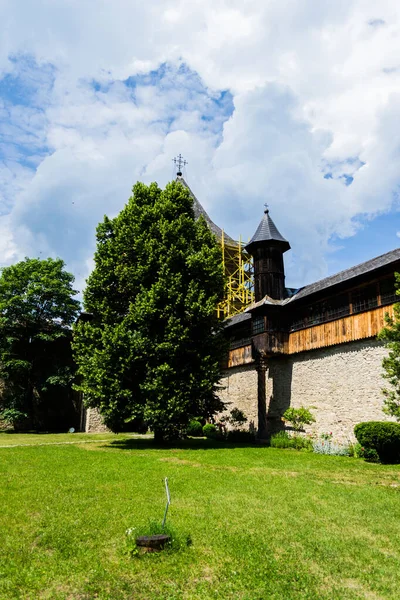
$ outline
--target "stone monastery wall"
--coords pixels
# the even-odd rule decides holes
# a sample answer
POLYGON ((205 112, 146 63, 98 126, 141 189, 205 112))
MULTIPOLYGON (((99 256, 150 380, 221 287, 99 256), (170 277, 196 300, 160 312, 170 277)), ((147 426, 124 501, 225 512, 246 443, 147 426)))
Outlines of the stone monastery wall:
POLYGON ((111 432, 104 424, 101 416, 99 412, 96 408, 87 408, 86 411, 85 418, 84 429, 86 433, 98 433, 111 432))
MULTIPOLYGON (((316 423, 306 429, 319 434, 332 432, 335 439, 341 441, 354 440, 353 428, 358 422, 372 420, 391 420, 382 412, 383 398, 382 389, 384 382, 382 376, 382 360, 386 352, 382 344, 374 339, 369 339, 270 359, 267 374, 267 408, 270 432, 280 428, 280 417, 289 406, 296 408, 302 406, 310 408, 316 418, 316 423)), ((224 401, 233 403, 228 407, 229 411, 235 406, 241 409, 257 428, 257 372, 254 363, 249 365, 234 367, 227 370, 221 383, 224 387, 221 396, 224 401)))
MULTIPOLYGON (((267 374, 267 407, 269 430, 273 432, 281 428, 280 418, 289 405, 296 408, 303 406, 310 408, 316 419, 316 423, 308 427, 307 431, 319 434, 332 432, 335 440, 342 441, 354 440, 353 428, 358 422, 373 420, 391 420, 382 412, 383 398, 382 389, 384 382, 382 376, 382 360, 387 352, 382 344, 374 339, 369 339, 270 359, 267 374)), ((229 403, 228 412, 235 406, 243 410, 249 421, 258 427, 257 408, 257 373, 255 363, 228 368, 221 382, 223 388, 220 393, 222 400, 229 403)), ((109 431, 103 423, 100 415, 96 409, 87 409, 85 430, 92 433, 109 431)))

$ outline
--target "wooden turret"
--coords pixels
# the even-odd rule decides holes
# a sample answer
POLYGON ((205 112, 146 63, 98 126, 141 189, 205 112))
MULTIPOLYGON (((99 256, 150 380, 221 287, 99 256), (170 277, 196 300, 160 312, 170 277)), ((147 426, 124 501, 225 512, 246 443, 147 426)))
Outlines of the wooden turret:
POLYGON ((281 300, 285 298, 285 278, 283 256, 284 252, 290 249, 290 244, 280 233, 270 217, 268 208, 265 209, 264 215, 253 237, 247 245, 246 250, 253 256, 254 264, 255 300, 257 302, 267 295, 272 299, 281 300))

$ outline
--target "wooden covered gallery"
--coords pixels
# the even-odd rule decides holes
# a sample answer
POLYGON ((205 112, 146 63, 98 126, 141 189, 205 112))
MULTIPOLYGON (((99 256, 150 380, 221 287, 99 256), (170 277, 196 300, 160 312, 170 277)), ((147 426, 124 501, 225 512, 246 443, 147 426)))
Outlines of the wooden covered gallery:
POLYGON ((230 343, 223 383, 224 389, 221 394, 224 400, 242 409, 258 428, 260 437, 265 437, 280 427, 282 413, 290 406, 311 408, 317 419, 314 429, 318 432, 332 432, 336 438, 345 440, 352 439, 354 425, 362 420, 387 419, 382 410, 382 361, 386 350, 375 338, 384 324, 385 313, 391 314, 396 297, 394 273, 400 271, 400 248, 297 290, 286 288, 283 255, 291 246, 280 233, 266 210, 261 223, 246 249, 253 256, 254 266, 255 302, 243 312, 227 321, 226 330, 230 343))

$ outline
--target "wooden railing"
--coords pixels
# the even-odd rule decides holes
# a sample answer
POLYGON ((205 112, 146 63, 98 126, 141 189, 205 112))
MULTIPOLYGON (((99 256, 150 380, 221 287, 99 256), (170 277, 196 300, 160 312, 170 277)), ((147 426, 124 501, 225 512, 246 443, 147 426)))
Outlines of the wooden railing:
POLYGON ((393 305, 391 306, 380 307, 365 312, 352 315, 339 319, 290 333, 288 347, 288 354, 292 354, 307 350, 315 349, 342 343, 375 337, 383 327, 385 323, 385 314, 393 315, 393 305))

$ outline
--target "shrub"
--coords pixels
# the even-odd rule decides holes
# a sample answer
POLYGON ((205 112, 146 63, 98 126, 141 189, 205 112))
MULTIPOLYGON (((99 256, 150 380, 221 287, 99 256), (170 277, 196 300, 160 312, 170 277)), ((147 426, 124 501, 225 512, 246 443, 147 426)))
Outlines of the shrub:
POLYGON ((348 448, 348 456, 350 457, 359 458, 359 454, 361 447, 359 443, 358 442, 356 443, 349 443, 348 448))
POLYGON ((298 450, 308 450, 312 451, 312 440, 301 435, 289 435, 287 431, 281 431, 271 436, 270 443, 270 447, 281 448, 292 448, 298 450))
POLYGON ((375 455, 370 451, 374 450, 382 463, 400 463, 400 424, 398 423, 373 421, 361 423, 355 426, 354 431, 356 437, 358 441, 364 449, 363 455, 366 460, 372 460, 375 455))
POLYGON ((360 452, 360 458, 364 458, 365 461, 369 462, 378 463, 379 461, 379 456, 376 450, 371 448, 365 448, 361 447, 360 452))
POLYGON ((226 435, 226 441, 232 443, 245 443, 254 442, 255 438, 254 433, 250 432, 252 431, 235 429, 233 430, 229 430, 226 435))
POLYGON ((0 420, 4 421, 5 425, 12 427, 17 430, 19 424, 28 419, 28 414, 20 411, 20 410, 12 408, 7 408, 0 413, 0 420))
POLYGON ((284 420, 292 424, 293 429, 296 431, 300 431, 303 427, 305 425, 315 422, 315 419, 310 410, 304 407, 298 408, 288 408, 283 415, 284 420))
POLYGON ((199 421, 195 419, 194 419, 189 422, 189 424, 187 430, 187 435, 194 437, 199 437, 203 436, 203 427, 199 421))
POLYGON ((285 431, 281 431, 277 433, 272 435, 270 441, 270 446, 276 448, 287 448, 291 447, 290 444, 290 438, 287 432, 285 431))
POLYGON ((291 447, 297 450, 305 450, 312 451, 312 441, 311 439, 301 435, 292 435, 291 438, 291 443, 292 443, 291 447))
POLYGON ((221 436, 215 425, 210 423, 208 423, 203 426, 202 431, 203 429, 203 435, 205 436, 209 439, 217 439, 221 436))

